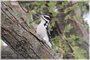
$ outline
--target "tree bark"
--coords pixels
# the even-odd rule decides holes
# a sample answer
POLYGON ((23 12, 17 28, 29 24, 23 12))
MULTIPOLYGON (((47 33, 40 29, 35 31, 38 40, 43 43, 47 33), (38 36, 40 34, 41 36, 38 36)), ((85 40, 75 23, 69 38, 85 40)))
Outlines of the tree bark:
MULTIPOLYGON (((3 41, 7 43, 7 45, 11 47, 13 51, 14 51, 19 55, 24 58, 35 58, 33 59, 38 58, 39 58, 43 59, 41 58, 46 59, 44 58, 48 59, 55 58, 60 58, 60 56, 59 56, 50 48, 49 47, 44 41, 35 34, 35 31, 34 33, 32 28, 31 30, 30 28, 27 24, 24 17, 20 16, 20 17, 17 16, 15 11, 13 9, 14 7, 9 6, 9 3, 7 2, 1 2, 1 6, 2 4, 1 9, 1 18, 2 16, 1 20, 2 18, 1 23, 2 23, 1 28, 1 37, 3 41)), ((21 12, 23 11, 18 11, 21 13, 22 13, 23 16, 23 13, 21 12)), ((18 8, 18 5, 17 6, 18 8)))

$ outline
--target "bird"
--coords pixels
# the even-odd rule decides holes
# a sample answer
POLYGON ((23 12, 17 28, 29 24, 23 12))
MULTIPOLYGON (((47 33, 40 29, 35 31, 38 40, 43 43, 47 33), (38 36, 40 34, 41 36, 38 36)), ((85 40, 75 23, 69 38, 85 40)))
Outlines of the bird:
POLYGON ((42 38, 43 38, 43 39, 49 47, 52 47, 52 43, 51 45, 50 40, 48 32, 48 27, 49 23, 51 20, 50 16, 46 15, 40 15, 40 19, 41 21, 37 27, 36 29, 36 33, 42 38))

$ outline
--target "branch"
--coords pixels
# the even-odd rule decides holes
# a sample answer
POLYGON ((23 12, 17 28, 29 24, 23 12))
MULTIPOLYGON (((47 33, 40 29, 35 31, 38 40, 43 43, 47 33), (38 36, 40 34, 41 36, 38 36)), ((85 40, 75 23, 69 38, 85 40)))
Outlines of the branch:
MULTIPOLYGON (((8 2, 4 2, 0 3, 2 4, 1 10, 3 11, 1 13, 3 14, 1 16, 3 17, 1 23, 2 23, 1 30, 2 28, 1 32, 2 30, 1 36, 2 34, 2 38, 15 52, 24 58, 35 58, 33 59, 38 58, 49 58, 50 59, 51 58, 60 58, 60 56, 58 57, 57 56, 55 52, 50 48, 49 48, 47 44, 34 33, 32 29, 31 30, 29 26, 28 26, 24 17, 18 17, 16 16, 16 12, 12 11, 12 10, 14 7, 13 8, 9 6, 8 2)), ((18 8, 17 8, 18 10, 20 9, 18 8)))

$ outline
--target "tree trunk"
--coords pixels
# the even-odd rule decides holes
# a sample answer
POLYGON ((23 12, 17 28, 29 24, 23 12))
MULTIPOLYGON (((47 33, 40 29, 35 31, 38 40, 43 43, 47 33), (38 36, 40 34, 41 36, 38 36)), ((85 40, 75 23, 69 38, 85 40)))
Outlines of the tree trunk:
MULTIPOLYGON (((14 51, 19 55, 24 58, 35 58, 33 59, 38 58, 44 58, 42 59, 47 58, 45 59, 49 58, 47 59, 54 58, 60 58, 60 56, 57 56, 55 52, 50 48, 49 47, 44 41, 35 34, 35 31, 34 33, 32 28, 31 30, 30 28, 27 24, 24 17, 20 16, 20 17, 17 16, 15 11, 14 10, 11 6, 8 5, 11 3, 5 2, 1 2, 1 6, 2 4, 1 9, 1 18, 2 16, 1 20, 2 18, 1 23, 2 23, 1 28, 1 37, 3 41, 7 43, 7 45, 11 47, 13 51, 14 51)), ((18 12, 22 13, 23 16, 23 14, 21 10, 18 12)), ((20 10, 17 8, 16 8, 16 9, 20 10)), ((18 8, 18 5, 17 6, 18 8)))

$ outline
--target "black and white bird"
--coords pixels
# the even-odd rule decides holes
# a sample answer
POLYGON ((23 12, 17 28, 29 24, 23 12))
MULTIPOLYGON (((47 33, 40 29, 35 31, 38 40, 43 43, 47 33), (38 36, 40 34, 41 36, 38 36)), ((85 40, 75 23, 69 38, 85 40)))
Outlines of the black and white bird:
POLYGON ((50 43, 50 39, 48 35, 48 29, 47 31, 48 25, 51 19, 50 16, 46 15, 41 15, 40 18, 41 22, 40 23, 37 27, 36 31, 38 35, 42 38, 43 38, 44 41, 45 39, 46 44, 50 47, 52 47, 52 44, 50 43))

